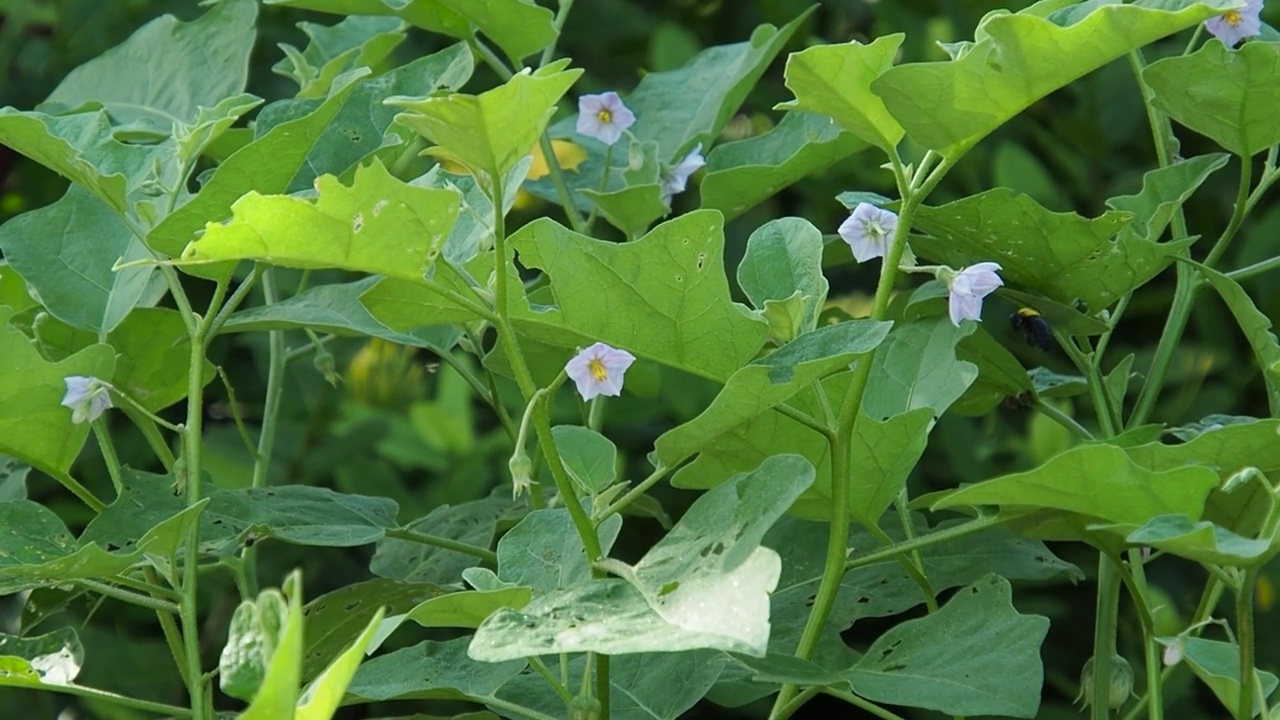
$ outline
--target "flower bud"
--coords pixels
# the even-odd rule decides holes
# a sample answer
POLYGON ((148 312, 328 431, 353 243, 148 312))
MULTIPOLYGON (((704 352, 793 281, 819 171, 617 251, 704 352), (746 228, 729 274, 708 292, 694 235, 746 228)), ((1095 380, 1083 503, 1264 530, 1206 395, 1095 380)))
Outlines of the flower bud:
POLYGON ((532 462, 526 453, 520 448, 510 459, 508 463, 513 485, 513 499, 517 499, 530 488, 532 481, 532 462))
POLYGON ((574 698, 570 704, 569 711, 569 716, 570 720, 598 720, 601 713, 601 705, 598 699, 591 697, 585 697, 579 696, 574 698))
MULTIPOLYGON (((1108 706, 1112 709, 1116 709, 1122 706, 1132 693, 1133 683, 1133 671, 1128 661, 1119 655, 1113 655, 1110 668, 1110 677, 1108 695, 1108 706)), ((1082 669, 1080 684, 1080 692, 1075 701, 1083 701, 1083 706, 1087 707, 1092 703, 1094 688, 1094 658, 1090 657, 1082 669)))

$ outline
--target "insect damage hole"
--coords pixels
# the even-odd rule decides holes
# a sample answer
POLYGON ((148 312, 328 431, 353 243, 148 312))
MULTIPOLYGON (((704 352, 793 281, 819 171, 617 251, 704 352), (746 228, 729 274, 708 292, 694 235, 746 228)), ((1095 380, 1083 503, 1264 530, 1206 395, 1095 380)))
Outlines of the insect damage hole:
POLYGON ((696 268, 699 272, 703 269, 706 258, 706 253, 698 253, 696 261, 696 268))
POLYGON ((363 226, 363 217, 361 213, 356 213, 353 218, 352 225, 352 229, 354 233, 358 233, 362 230, 363 226))

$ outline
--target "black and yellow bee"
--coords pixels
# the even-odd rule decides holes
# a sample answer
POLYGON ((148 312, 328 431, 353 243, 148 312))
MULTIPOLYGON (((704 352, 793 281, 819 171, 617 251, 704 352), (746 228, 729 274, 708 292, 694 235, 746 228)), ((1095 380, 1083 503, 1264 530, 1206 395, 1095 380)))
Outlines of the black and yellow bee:
POLYGON ((1050 350, 1052 345, 1052 332, 1049 324, 1038 311, 1030 307, 1021 307, 1010 315, 1010 323, 1014 330, 1023 336, 1028 345, 1036 346, 1046 351, 1050 350))

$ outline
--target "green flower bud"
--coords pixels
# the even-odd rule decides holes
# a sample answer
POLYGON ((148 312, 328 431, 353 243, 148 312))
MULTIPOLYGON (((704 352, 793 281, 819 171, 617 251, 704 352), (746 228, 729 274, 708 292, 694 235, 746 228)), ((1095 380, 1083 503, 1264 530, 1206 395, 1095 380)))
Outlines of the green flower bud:
POLYGON ((530 488, 532 481, 532 461, 522 449, 517 451, 509 460, 509 469, 511 473, 513 486, 513 499, 517 499, 530 488))
POLYGON ((569 716, 570 720, 598 720, 601 713, 601 705, 598 699, 591 697, 583 697, 579 696, 574 698, 569 707, 569 716))
MULTIPOLYGON (((1133 682, 1133 672, 1131 666, 1127 660, 1121 656, 1114 655, 1111 662, 1108 701, 1109 708, 1114 709, 1120 708, 1132 694, 1133 682)), ((1090 657, 1082 669, 1079 694, 1076 698, 1077 703, 1082 700, 1084 707, 1088 707, 1092 701, 1094 689, 1094 658, 1090 657)))

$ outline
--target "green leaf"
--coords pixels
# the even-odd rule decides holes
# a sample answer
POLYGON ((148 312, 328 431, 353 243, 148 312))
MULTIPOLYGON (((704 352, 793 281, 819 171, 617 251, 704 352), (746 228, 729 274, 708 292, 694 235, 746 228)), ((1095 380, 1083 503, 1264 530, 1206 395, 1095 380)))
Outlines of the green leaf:
POLYGON ((108 578, 122 573, 143 560, 146 552, 166 557, 175 551, 179 542, 186 536, 204 504, 181 509, 152 525, 140 528, 126 542, 115 545, 127 552, 116 553, 105 550, 87 533, 78 543, 55 514, 43 506, 29 500, 14 500, 0 503, 0 595, 24 589, 62 585, 80 579, 108 578))
POLYGON ((175 125, 174 135, 177 147, 176 154, 177 158, 184 162, 193 162, 216 143, 241 117, 262 103, 262 99, 247 93, 243 93, 224 99, 211 108, 200 107, 195 119, 189 123, 182 123, 175 125))
POLYGON ((65 477, 87 438, 90 427, 73 423, 71 410, 60 404, 67 390, 64 379, 69 376, 111 378, 115 363, 114 352, 108 345, 94 345, 60 362, 47 363, 27 338, 9 324, 13 310, 0 306, 0 357, 5 358, 5 372, 0 374, 0 451, 19 459, 55 477, 65 477))
POLYGON ((815 174, 864 149, 867 145, 853 134, 845 132, 831 120, 813 113, 791 112, 784 115, 778 125, 762 135, 717 146, 707 158, 707 169, 700 186, 701 207, 721 210, 728 220, 734 218, 805 177, 815 174))
POLYGON ((899 33, 880 37, 867 46, 856 41, 841 45, 820 45, 792 54, 788 59, 785 73, 787 86, 796 96, 797 100, 779 105, 777 109, 800 110, 828 116, 866 143, 888 150, 897 146, 905 133, 899 119, 891 114, 884 101, 872 91, 872 82, 892 68, 894 57, 905 35, 899 33))
POLYGON ((539 312, 513 307, 517 329, 547 342, 570 346, 578 340, 565 334, 570 327, 579 339, 593 338, 656 361, 722 381, 753 357, 763 342, 768 327, 731 300, 723 266, 723 219, 717 211, 694 211, 659 225, 639 240, 623 244, 608 243, 575 233, 552 221, 542 218, 524 226, 509 239, 524 266, 546 272, 557 306, 555 311, 539 312))
MULTIPOLYGON (((780 569, 778 553, 759 544, 766 531, 813 479, 813 468, 801 457, 775 455, 751 473, 741 475, 701 496, 668 534, 633 567, 611 560, 613 572, 625 578, 561 583, 561 589, 538 595, 522 610, 500 609, 478 627, 469 650, 471 658, 492 662, 538 654, 591 651, 611 654, 715 648, 763 656, 769 639, 769 594, 776 586, 780 569)), ((526 543, 526 552, 547 563, 555 557, 526 543)), ((499 545, 499 574, 505 568, 504 539, 499 545)), ((524 524, 545 511, 537 511, 525 519, 524 524)))
POLYGON ((365 653, 383 619, 384 610, 380 607, 374 614, 361 634, 308 686, 299 699, 296 711, 293 716, 295 720, 330 720, 341 704, 349 684, 358 670, 365 653))
POLYGON ((610 192, 601 192, 591 189, 584 189, 580 191, 599 209, 601 216, 629 237, 636 236, 646 231, 654 221, 670 213, 670 208, 663 202, 661 185, 656 183, 627 186, 610 192))
POLYGON ((551 10, 539 6, 530 0, 439 0, 439 2, 467 19, 474 27, 487 36, 513 60, 518 60, 543 49, 555 40, 558 35, 551 10))
POLYGON ((1156 473, 1135 464, 1122 449, 1101 444, 1079 446, 1060 454, 1036 469, 1004 476, 941 494, 930 505, 933 510, 964 506, 988 505, 1059 510, 1115 523, 1142 525, 1158 515, 1183 514, 1196 521, 1202 515, 1208 494, 1218 483, 1217 474, 1205 467, 1185 466, 1156 473))
POLYGON ((396 116, 396 121, 418 132, 438 146, 437 153, 474 170, 503 175, 532 150, 560 99, 581 74, 581 70, 563 70, 568 61, 560 61, 532 73, 520 72, 503 85, 476 96, 457 93, 435 97, 390 97, 385 103, 407 109, 396 116))
POLYGON ((281 330, 305 329, 342 336, 377 337, 399 344, 435 350, 449 350, 462 334, 457 328, 445 326, 423 327, 404 333, 391 330, 377 321, 361 303, 360 298, 381 280, 377 277, 367 277, 357 282, 316 286, 279 303, 254 307, 234 313, 222 327, 221 333, 254 332, 281 330))
POLYGON ((152 254, 134 236, 118 214, 83 188, 73 185, 61 199, 50 205, 19 216, 0 227, 0 247, 9 263, 35 288, 43 305, 55 317, 71 325, 104 334, 116 328, 137 304, 155 304, 164 286, 152 282, 155 266, 145 265, 113 271, 114 264, 150 258, 152 254))
POLYGON ((1003 715, 1026 718, 1037 716, 1044 677, 1039 648, 1049 630, 1049 618, 1019 614, 1012 605, 1010 582, 993 574, 970 586, 962 589, 934 614, 899 624, 876 640, 846 676, 857 694, 875 701, 920 707, 954 715, 1003 715))
POLYGON ((413 187, 393 178, 376 159, 372 165, 358 168, 351 187, 343 186, 335 177, 327 175, 317 179, 318 198, 315 203, 291 195, 264 196, 252 191, 232 205, 233 219, 229 224, 208 223, 204 236, 190 245, 181 258, 185 264, 214 262, 231 259, 255 259, 289 267, 314 268, 337 268, 381 274, 411 280, 423 278, 433 265, 457 213, 458 195, 451 191, 413 187))
POLYGON ((1272 415, 1280 415, 1280 347, 1275 334, 1271 332, 1272 324, 1270 318, 1259 310, 1248 294, 1237 282, 1217 271, 1197 263, 1197 268, 1223 299, 1249 342, 1265 382, 1268 402, 1272 415))
POLYGON ((1280 142, 1280 130, 1273 121, 1280 109, 1280 92, 1273 80, 1280 69, 1280 44, 1273 42, 1249 42, 1236 49, 1227 48, 1222 42, 1211 40, 1194 54, 1165 58, 1146 67, 1141 75, 1153 94, 1152 104, 1181 124, 1212 139, 1219 145, 1237 155, 1247 158, 1280 142))
POLYGON ((780 218, 769 222, 757 229, 748 239, 745 254, 737 269, 737 279, 739 285, 757 310, 765 310, 767 301, 784 301, 799 292, 804 304, 804 313, 798 326, 782 340, 789 342, 801 334, 816 329, 818 315, 825 303, 829 286, 821 270, 823 243, 821 231, 802 218, 780 218))
POLYGON ((471 590, 449 593, 424 601, 399 618, 388 618, 387 624, 395 620, 397 626, 404 620, 411 620, 423 627, 450 627, 475 629, 492 613, 502 608, 522 608, 531 600, 531 589, 527 587, 509 587, 489 590, 471 590))
MULTIPOLYGON (((531 512, 501 538, 497 546, 499 579, 506 583, 532 588, 535 592, 544 593, 579 584, 589 579, 591 574, 585 549, 566 509, 544 509, 531 512)), ((607 554, 621 527, 621 518, 615 515, 603 522, 598 529, 601 545, 607 554)))
POLYGON ((951 61, 911 63, 890 68, 872 82, 871 88, 913 140, 953 160, 1037 100, 1125 54, 1240 5, 1236 0, 1167 0, 1159 8, 1130 4, 1086 4, 1068 8, 1047 18, 1028 12, 1013 14, 990 13, 978 27, 974 44, 951 61))
POLYGON ((522 659, 498 663, 482 663, 470 659, 467 654, 469 639, 464 637, 446 642, 427 641, 377 657, 363 664, 357 672, 348 689, 349 696, 363 702, 397 699, 480 699, 493 696, 497 690, 521 672, 527 663, 522 659))
POLYGON ((323 98, 335 78, 344 72, 361 67, 377 67, 405 38, 406 25, 397 18, 358 15, 345 18, 331 27, 303 21, 296 24, 309 39, 305 50, 299 51, 295 46, 284 43, 279 44, 286 56, 271 67, 276 74, 292 79, 299 84, 298 98, 323 98))
MULTIPOLYGON (((1176 645, 1182 648, 1183 658, 1198 678, 1209 686, 1223 706, 1234 716, 1239 706, 1241 669, 1239 660, 1240 648, 1234 643, 1212 640, 1190 636, 1156 638, 1164 646, 1176 645)), ((1269 697, 1280 684, 1280 680, 1272 673, 1255 669, 1254 681, 1261 690, 1264 698, 1269 697)))
POLYGON ((151 248, 164 256, 177 257, 211 220, 221 220, 230 216, 233 203, 249 192, 268 194, 285 192, 297 173, 320 144, 322 134, 359 86, 356 81, 368 71, 358 70, 340 77, 335 83, 328 99, 308 115, 279 125, 234 153, 220 164, 195 198, 168 215, 148 233, 146 240, 151 248))
POLYGON ((0 306, 7 306, 13 310, 15 314, 21 313, 27 309, 37 307, 38 303, 31 295, 29 287, 24 278, 5 260, 0 260, 0 306))
MULTIPOLYGON (((995 395, 997 403, 1003 397, 1020 395, 1033 389, 1033 384, 1026 370, 1006 346, 998 341, 983 327, 978 327, 973 334, 961 340, 956 349, 957 360, 971 363, 978 368, 978 378, 963 398, 980 392, 987 392, 995 395)), ((956 409, 965 404, 963 400, 959 400, 956 409)))
POLYGON ((441 588, 434 585, 378 578, 345 586, 309 601, 303 609, 306 642, 303 656, 302 679, 307 680, 313 678, 345 647, 356 640, 379 610, 385 610, 391 614, 408 612, 421 603, 446 592, 441 588))
MULTIPOLYGON (((459 88, 471 77, 474 59, 465 45, 457 44, 377 76, 361 78, 337 111, 318 132, 304 160, 288 168, 292 175, 280 190, 263 190, 291 194, 312 189, 316 178, 327 173, 347 179, 352 171, 378 151, 403 145, 411 138, 393 125, 397 110, 382 103, 386 98, 398 95, 427 95, 459 88)), ((260 139, 282 124, 305 118, 327 102, 323 92, 310 99, 291 99, 273 103, 262 110, 255 122, 255 139, 260 139)), ((323 90, 329 92, 330 83, 325 83, 323 90)))
POLYGON ((697 417, 664 433, 655 442, 656 455, 665 467, 674 467, 721 436, 780 404, 824 377, 848 367, 858 355, 875 349, 888 333, 890 324, 868 320, 853 320, 817 330, 746 366, 732 375, 710 406, 697 417))
POLYGON ((1142 189, 1138 194, 1114 197, 1107 200, 1107 206, 1114 210, 1132 213, 1135 218, 1121 230, 1122 235, 1135 235, 1143 240, 1153 242, 1159 240, 1175 214, 1209 176, 1226 165, 1229 158, 1228 154, 1214 153, 1182 160, 1168 166, 1148 171, 1144 174, 1142 189))
POLYGON ((301 574, 296 570, 285 582, 284 593, 287 597, 288 607, 284 616, 279 618, 284 624, 260 688, 249 707, 240 715, 239 720, 277 720, 281 718, 293 717, 298 698, 301 675, 302 656, 304 648, 304 626, 301 597, 301 574))
POLYGON ((610 487, 617 480, 617 448, 608 438, 587 427, 562 425, 551 428, 563 463, 571 478, 578 483, 579 487, 593 496, 610 487))
POLYGON ((250 51, 254 45, 257 3, 250 0, 223 0, 195 21, 184 23, 167 14, 138 29, 128 40, 70 72, 40 107, 61 115, 90 103, 101 103, 124 132, 166 137, 176 123, 195 121, 200 107, 212 108, 224 99, 242 93, 247 82, 250 51), (138 72, 139 65, 150 68, 147 72, 138 72))
POLYGON ((26 637, 0 634, 0 685, 6 685, 8 678, 34 680, 35 684, 62 685, 70 684, 77 676, 83 663, 84 653, 80 640, 73 628, 65 627, 43 635, 26 637))
POLYGON ((1205 564, 1223 566, 1246 567, 1256 565, 1263 556, 1268 556, 1272 541, 1268 539, 1254 539, 1243 537, 1207 521, 1196 522, 1183 515, 1163 515, 1153 518, 1141 527, 1132 530, 1126 538, 1129 543, 1138 546, 1152 547, 1205 564))
MULTIPOLYGON (((884 512, 895 500, 924 452, 935 417, 934 408, 920 407, 879 421, 861 412, 856 420, 849 447, 853 479, 848 494, 848 511, 851 517, 867 526, 875 526, 884 512)), ((813 517, 830 517, 831 490, 829 480, 825 486, 819 485, 803 502, 821 505, 806 512, 797 507, 800 516, 813 517)))
POLYGON ((912 247, 920 255, 957 268, 982 261, 995 261, 1002 265, 1001 275, 1007 282, 1032 288, 1041 294, 1068 304, 1080 298, 1093 313, 1103 309, 1127 292, 1144 284, 1169 265, 1192 240, 1183 239, 1162 243, 1149 242, 1135 233, 1120 233, 1133 218, 1126 213, 1111 211, 1091 220, 1072 213, 1055 213, 1045 209, 1028 196, 1007 188, 997 188, 941 206, 920 208, 914 225, 933 237, 912 237, 912 247))
POLYGON ((468 21, 445 2, 434 0, 266 0, 266 5, 310 10, 348 15, 385 15, 398 17, 417 27, 463 39, 470 38, 472 34, 468 21))
MULTIPOLYGON (((462 571, 481 563, 478 557, 419 543, 393 538, 380 540, 370 564, 370 571, 375 575, 410 582, 429 582, 443 585, 459 582, 462 571)), ((512 506, 510 499, 496 494, 489 497, 452 506, 446 504, 438 506, 425 516, 407 524, 406 529, 488 549, 493 545, 498 519, 512 506)))
POLYGON ((31 468, 27 465, 7 456, 0 456, 0 502, 27 499, 27 476, 31 468))
POLYGON ((884 342, 876 349, 861 408, 868 417, 882 420, 923 407, 932 408, 938 417, 978 378, 977 366, 956 359, 956 345, 974 331, 969 323, 956 328, 947 317, 933 317, 895 327, 884 342))

